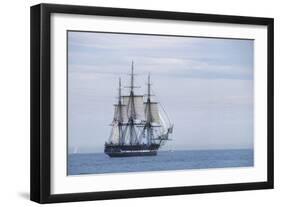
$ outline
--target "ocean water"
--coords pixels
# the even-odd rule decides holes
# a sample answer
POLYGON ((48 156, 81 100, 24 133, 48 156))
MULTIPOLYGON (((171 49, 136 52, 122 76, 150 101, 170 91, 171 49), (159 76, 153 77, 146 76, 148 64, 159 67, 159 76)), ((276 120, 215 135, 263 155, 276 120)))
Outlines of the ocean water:
POLYGON ((91 174, 114 173, 136 172, 155 171, 180 170, 189 169, 201 169, 216 168, 239 167, 248 167, 253 166, 253 149, 240 149, 238 150, 209 150, 175 151, 159 151, 157 156, 132 157, 116 158, 109 158, 106 154, 102 153, 78 154, 69 154, 68 161, 68 175, 91 174))

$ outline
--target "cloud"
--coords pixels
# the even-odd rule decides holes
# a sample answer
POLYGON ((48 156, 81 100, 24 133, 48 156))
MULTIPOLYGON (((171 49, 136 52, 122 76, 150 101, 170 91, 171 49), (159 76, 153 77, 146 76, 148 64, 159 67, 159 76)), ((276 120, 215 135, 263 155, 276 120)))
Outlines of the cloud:
POLYGON ((148 48, 159 49, 167 48, 168 47, 173 48, 177 48, 182 46, 182 44, 187 44, 190 46, 195 45, 201 41, 197 38, 190 38, 180 37, 176 38, 169 36, 160 36, 148 35, 124 34, 102 33, 80 32, 69 32, 68 36, 69 40, 69 45, 72 46, 82 47, 89 48, 108 49, 113 50, 132 49, 136 50, 143 49, 147 50, 148 48))
POLYGON ((200 38, 174 37, 142 35, 132 35, 100 33, 74 32, 69 32, 69 50, 68 52, 70 69, 69 72, 78 72, 76 71, 86 72, 109 73, 114 74, 122 68, 130 69, 130 63, 133 59, 138 69, 143 72, 154 72, 159 74, 183 76, 193 78, 216 78, 253 79, 253 42, 250 40, 239 40, 200 38))

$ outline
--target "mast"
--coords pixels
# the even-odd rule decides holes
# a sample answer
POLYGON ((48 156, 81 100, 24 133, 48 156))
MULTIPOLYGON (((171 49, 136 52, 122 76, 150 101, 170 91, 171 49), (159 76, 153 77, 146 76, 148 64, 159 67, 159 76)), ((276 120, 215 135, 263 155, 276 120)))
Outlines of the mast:
POLYGON ((151 91, 150 93, 151 89, 150 77, 150 73, 149 72, 148 79, 148 85, 147 100, 147 108, 148 106, 147 111, 148 109, 147 116, 147 122, 151 123, 152 122, 151 107, 151 99, 150 101, 151 91))
POLYGON ((150 74, 149 72, 148 79, 148 83, 147 100, 147 110, 146 119, 146 123, 145 127, 147 131, 147 140, 148 144, 151 144, 153 135, 153 131, 151 123, 152 122, 151 105, 151 85, 150 78, 150 74))
POLYGON ((122 124, 123 120, 122 115, 122 109, 121 94, 121 79, 119 76, 119 81, 118 96, 118 130, 119 134, 118 141, 119 144, 123 144, 123 137, 122 124))
POLYGON ((130 84, 131 91, 129 92, 133 93, 134 85, 134 63, 132 60, 131 71, 131 86, 130 84))
POLYGON ((135 106, 134 99, 134 87, 135 89, 134 82, 134 63, 132 60, 131 71, 131 77, 130 92, 130 107, 131 107, 129 119, 130 117, 132 120, 136 118, 135 106))
POLYGON ((119 76, 119 82, 118 95, 118 104, 121 105, 121 79, 119 76))
POLYGON ((128 121, 127 126, 125 129, 125 134, 127 131, 128 128, 129 130, 129 142, 131 145, 135 144, 137 140, 137 136, 135 128, 135 124, 134 119, 136 119, 136 115, 134 99, 134 87, 135 89, 134 82, 134 63, 132 60, 131 71, 130 77, 131 75, 130 82, 130 87, 129 85, 130 91, 129 106, 128 106, 130 114, 128 114, 128 121))

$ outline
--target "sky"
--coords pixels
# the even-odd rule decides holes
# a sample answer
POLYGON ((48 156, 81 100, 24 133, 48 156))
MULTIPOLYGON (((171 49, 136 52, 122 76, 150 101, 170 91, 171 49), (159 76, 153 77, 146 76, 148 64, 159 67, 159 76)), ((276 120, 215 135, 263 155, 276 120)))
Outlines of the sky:
MULTIPOLYGON (((172 140, 165 145, 163 150, 231 149, 252 148, 254 143, 253 134, 253 54, 254 40, 208 38, 127 34, 68 31, 68 142, 69 152, 77 151, 83 153, 103 152, 105 142, 109 138, 113 116, 113 104, 117 103, 118 87, 118 78, 122 78, 122 85, 128 85, 132 59, 134 62, 136 85, 141 86, 135 93, 141 94, 145 93, 148 73, 151 75, 152 87, 155 97, 164 107, 174 125, 172 140)), ((123 89, 121 94, 128 94, 128 89, 123 89)))

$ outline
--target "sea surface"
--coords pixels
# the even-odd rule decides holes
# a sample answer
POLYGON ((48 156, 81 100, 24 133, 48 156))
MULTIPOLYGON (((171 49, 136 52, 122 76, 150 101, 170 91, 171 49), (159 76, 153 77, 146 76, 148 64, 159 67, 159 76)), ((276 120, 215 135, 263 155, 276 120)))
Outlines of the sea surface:
POLYGON ((225 168, 230 167, 249 167, 254 165, 253 158, 253 149, 236 149, 234 150, 209 150, 175 151, 159 151, 157 156, 132 157, 116 158, 111 158, 103 153, 75 154, 69 154, 68 161, 68 175, 91 174, 114 173, 136 172, 155 171, 180 170, 189 169, 225 168))

